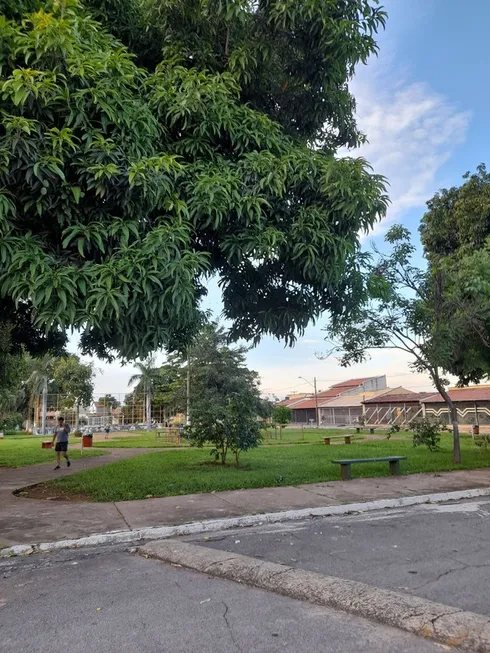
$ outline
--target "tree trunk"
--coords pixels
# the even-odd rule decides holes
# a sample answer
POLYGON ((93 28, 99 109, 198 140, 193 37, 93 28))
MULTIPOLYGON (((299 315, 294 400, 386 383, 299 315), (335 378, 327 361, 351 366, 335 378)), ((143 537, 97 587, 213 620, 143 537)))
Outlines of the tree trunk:
POLYGON ((79 430, 79 412, 80 404, 78 400, 76 403, 75 422, 75 426, 74 430, 77 431, 79 430))
POLYGON ((435 384, 437 389, 445 401, 449 414, 453 429, 453 461, 456 465, 461 463, 460 437, 459 432, 459 427, 457 411, 456 407, 450 397, 445 387, 438 378, 435 378, 435 384))
POLYGON ((187 359, 187 364, 186 385, 186 425, 190 427, 190 357, 188 354, 187 359))
POLYGON ((46 430, 47 410, 47 397, 48 387, 47 378, 43 382, 42 399, 42 435, 46 435, 46 430))

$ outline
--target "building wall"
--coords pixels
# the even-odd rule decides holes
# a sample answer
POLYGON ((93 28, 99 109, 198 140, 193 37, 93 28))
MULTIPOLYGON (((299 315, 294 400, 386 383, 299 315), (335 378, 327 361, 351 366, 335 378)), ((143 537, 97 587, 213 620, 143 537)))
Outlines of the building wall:
POLYGON ((363 392, 370 392, 379 390, 383 390, 387 388, 387 383, 385 374, 384 376, 375 377, 366 381, 360 386, 356 387, 351 390, 342 393, 342 395, 357 395, 363 392))
POLYGON ((320 417, 320 423, 325 426, 330 425, 357 425, 362 414, 362 407, 345 407, 331 408, 325 407, 319 409, 320 417))
MULTIPOLYGON (((458 414, 458 423, 462 425, 472 425, 476 423, 483 425, 490 425, 490 402, 478 402, 475 410, 475 402, 455 402, 458 414)), ((431 419, 437 419, 446 424, 450 423, 449 413, 447 408, 443 405, 439 403, 435 404, 426 403, 426 416, 431 419)))
POLYGON ((309 425, 311 420, 316 423, 315 409, 313 408, 311 409, 292 409, 292 423, 296 424, 300 424, 309 425))
POLYGON ((422 417, 422 406, 419 404, 411 404, 400 402, 390 404, 385 403, 373 404, 369 404, 365 405, 365 424, 399 424, 408 423, 417 418, 422 417))

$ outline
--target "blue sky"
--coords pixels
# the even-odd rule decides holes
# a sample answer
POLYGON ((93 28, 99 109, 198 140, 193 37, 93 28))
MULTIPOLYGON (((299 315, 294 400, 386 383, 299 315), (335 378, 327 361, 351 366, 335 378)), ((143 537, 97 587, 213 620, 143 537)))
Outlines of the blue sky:
MULTIPOLYGON (((357 99, 359 124, 368 136, 369 144, 354 153, 366 157, 378 172, 385 175, 390 183, 391 206, 385 221, 378 226, 368 240, 381 240, 389 223, 401 222, 411 229, 418 241, 417 229, 426 202, 438 188, 459 184, 463 173, 486 161, 486 155, 489 150, 488 107, 490 103, 490 87, 487 82, 490 59, 487 36, 490 19, 490 1, 482 0, 385 0, 384 5, 389 15, 386 31, 379 38, 380 54, 356 73, 351 87, 357 99)), ((411 375, 407 357, 398 352, 376 352, 368 363, 348 369, 340 368, 335 359, 320 361, 314 354, 324 349, 321 319, 317 326, 312 326, 293 349, 285 349, 282 344, 267 338, 248 354, 249 366, 261 373, 263 393, 283 396, 294 391, 308 392, 309 386, 299 376, 312 380, 315 375, 321 388, 348 377, 387 373, 390 386, 403 385, 412 389, 430 389, 430 382, 422 375, 411 375)), ((97 368, 96 392, 127 393, 127 381, 132 372, 131 366, 108 365, 95 360, 97 368)), ((220 311, 219 291, 212 286, 206 303, 218 315, 220 311)))

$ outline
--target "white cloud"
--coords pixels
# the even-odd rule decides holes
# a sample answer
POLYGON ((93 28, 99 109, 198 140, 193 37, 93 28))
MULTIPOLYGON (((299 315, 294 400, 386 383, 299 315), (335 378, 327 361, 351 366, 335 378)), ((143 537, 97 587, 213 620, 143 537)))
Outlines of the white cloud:
POLYGON ((358 125, 370 141, 357 150, 348 153, 352 156, 363 156, 370 162, 376 172, 388 178, 391 203, 386 220, 375 228, 375 232, 384 231, 388 223, 401 219, 405 212, 414 208, 424 208, 426 202, 443 182, 438 177, 439 171, 452 155, 457 147, 465 139, 470 117, 469 112, 459 110, 424 82, 404 81, 401 72, 393 67, 393 61, 380 61, 373 59, 352 82, 351 89, 357 100, 358 125))

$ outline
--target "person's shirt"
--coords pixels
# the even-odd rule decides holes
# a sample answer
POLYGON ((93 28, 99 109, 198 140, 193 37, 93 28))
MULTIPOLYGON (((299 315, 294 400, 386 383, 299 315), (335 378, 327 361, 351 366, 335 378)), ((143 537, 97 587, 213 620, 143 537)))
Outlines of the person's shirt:
POLYGON ((57 431, 56 442, 68 442, 69 438, 68 436, 70 429, 69 425, 65 423, 63 426, 57 428, 57 431))

